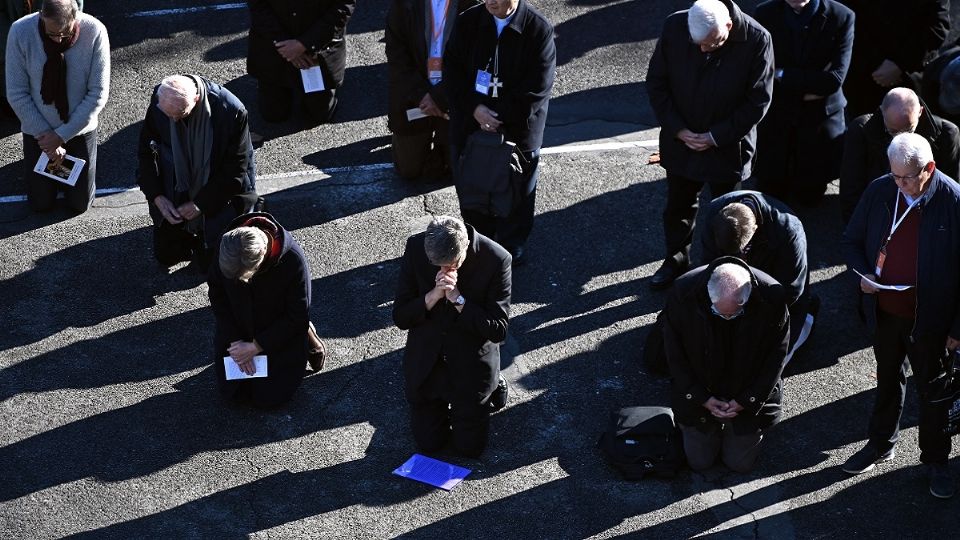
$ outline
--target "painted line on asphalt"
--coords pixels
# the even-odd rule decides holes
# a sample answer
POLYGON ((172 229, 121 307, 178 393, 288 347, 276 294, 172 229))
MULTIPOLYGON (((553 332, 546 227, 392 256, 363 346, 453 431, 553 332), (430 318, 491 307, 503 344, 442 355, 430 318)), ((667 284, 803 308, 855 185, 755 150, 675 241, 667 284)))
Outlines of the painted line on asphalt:
POLYGON ((144 11, 131 13, 126 15, 128 18, 145 17, 150 17, 185 14, 207 11, 218 11, 245 8, 248 5, 245 3, 232 3, 228 4, 222 4, 181 8, 176 8, 144 11))
MULTIPOLYGON (((373 164, 315 169, 266 174, 257 176, 257 182, 268 181, 324 174, 329 176, 334 174, 364 172, 385 170, 393 167, 393 163, 378 163, 373 164)), ((577 145, 568 145, 541 149, 541 155, 548 155, 572 153, 580 153, 619 150, 633 148, 654 148, 658 146, 658 140, 643 140, 645 141, 600 143, 577 145)), ((138 190, 138 186, 102 188, 96 190, 97 197, 134 191, 138 190)), ((24 195, 0 197, 0 204, 26 202, 28 198, 24 195)))

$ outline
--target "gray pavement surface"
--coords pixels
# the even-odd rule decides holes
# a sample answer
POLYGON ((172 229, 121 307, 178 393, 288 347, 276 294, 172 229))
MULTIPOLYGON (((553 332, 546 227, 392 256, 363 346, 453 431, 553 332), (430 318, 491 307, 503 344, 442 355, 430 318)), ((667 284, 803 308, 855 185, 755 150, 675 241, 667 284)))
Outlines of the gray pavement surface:
MULTIPOLYGON (((750 474, 684 472, 673 480, 622 481, 604 465, 593 447, 610 411, 623 406, 667 403, 668 382, 647 373, 639 362, 643 340, 665 297, 646 288, 661 255, 662 168, 647 164, 651 149, 640 145, 612 150, 545 154, 529 264, 515 270, 512 321, 502 367, 512 386, 509 406, 493 417, 490 447, 480 461, 449 458, 474 472, 449 494, 389 474, 413 453, 399 368, 405 335, 391 325, 390 310, 403 240, 433 213, 458 213, 450 186, 404 183, 379 164, 389 160, 382 33, 387 0, 363 0, 349 28, 349 68, 336 123, 304 132, 296 124, 268 127, 257 120, 254 83, 244 72, 246 9, 198 10, 187 14, 135 15, 146 11, 218 5, 212 1, 104 0, 87 3, 111 30, 114 69, 111 101, 101 118, 99 186, 119 189, 133 185, 135 139, 152 86, 167 73, 190 71, 225 82, 251 107, 254 129, 269 137, 256 156, 269 208, 303 245, 314 273, 313 319, 331 351, 325 371, 308 378, 287 408, 266 413, 225 405, 216 396, 210 361, 212 323, 202 277, 189 265, 163 270, 152 261, 146 203, 136 190, 105 195, 84 216, 30 215, 22 203, 0 205, 0 365, 0 538, 188 538, 388 538, 685 538, 951 538, 960 527, 960 505, 930 497, 916 447, 917 411, 910 393, 897 460, 858 477, 848 477, 838 467, 863 441, 874 385, 873 360, 837 246, 841 226, 835 185, 822 207, 798 210, 810 240, 813 290, 824 300, 815 334, 787 371, 784 421, 767 435, 758 467, 750 474)), ((689 2, 653 0, 545 0, 537 3, 557 26, 559 67, 545 146, 655 140, 655 122, 644 95, 645 67, 664 16, 689 2)), ((22 194, 17 127, 5 125, 0 145, 0 197, 22 194)))

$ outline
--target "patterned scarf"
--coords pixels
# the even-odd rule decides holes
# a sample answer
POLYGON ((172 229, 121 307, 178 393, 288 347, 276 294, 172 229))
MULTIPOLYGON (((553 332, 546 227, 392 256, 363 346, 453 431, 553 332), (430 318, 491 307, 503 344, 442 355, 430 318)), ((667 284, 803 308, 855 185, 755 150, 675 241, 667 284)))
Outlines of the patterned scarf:
POLYGON ((73 33, 68 39, 57 41, 47 36, 42 17, 38 17, 39 32, 47 58, 43 68, 41 87, 41 96, 44 104, 54 104, 62 121, 66 123, 69 119, 69 106, 67 94, 67 66, 65 58, 65 52, 76 43, 79 36, 80 28, 79 22, 75 20, 73 33))

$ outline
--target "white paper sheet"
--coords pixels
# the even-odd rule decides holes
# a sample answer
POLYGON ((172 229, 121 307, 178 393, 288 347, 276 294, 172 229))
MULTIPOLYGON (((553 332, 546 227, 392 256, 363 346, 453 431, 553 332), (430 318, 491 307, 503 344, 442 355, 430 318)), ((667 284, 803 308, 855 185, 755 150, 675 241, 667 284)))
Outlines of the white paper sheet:
POLYGON ((322 72, 320 66, 316 66, 309 68, 300 70, 305 93, 310 93, 324 91, 325 89, 322 72))
POLYGON ((423 118, 426 118, 427 116, 421 109, 417 108, 411 108, 406 111, 406 114, 408 121, 412 121, 423 118))
POLYGON ((227 380, 232 380, 268 377, 268 363, 266 355, 258 355, 253 358, 254 364, 256 370, 253 375, 248 375, 242 371, 234 360, 230 357, 223 357, 226 377, 227 380))
POLYGON ((45 153, 41 153, 40 157, 33 168, 34 172, 70 186, 75 186, 81 171, 86 162, 85 160, 72 156, 67 154, 59 167, 48 167, 49 159, 45 153))
POLYGON ((913 288, 913 286, 907 285, 886 285, 880 284, 868 278, 859 272, 855 270, 853 271, 858 274, 858 275, 867 280, 869 284, 876 288, 880 290, 903 291, 913 288))

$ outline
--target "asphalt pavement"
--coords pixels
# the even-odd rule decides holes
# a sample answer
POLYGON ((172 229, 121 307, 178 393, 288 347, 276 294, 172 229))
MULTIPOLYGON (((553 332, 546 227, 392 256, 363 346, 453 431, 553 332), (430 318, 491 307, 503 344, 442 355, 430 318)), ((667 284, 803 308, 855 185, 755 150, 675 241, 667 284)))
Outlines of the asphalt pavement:
MULTIPOLYGON (((787 370, 784 421, 768 433, 755 472, 741 476, 718 468, 703 474, 686 472, 671 480, 622 481, 601 460, 594 447, 611 411, 623 406, 667 404, 668 381, 646 372, 639 360, 643 341, 666 296, 646 286, 662 255, 663 169, 648 163, 658 131, 643 89, 647 63, 664 16, 689 2, 653 0, 545 0, 536 3, 557 27, 558 73, 549 118, 529 263, 514 272, 513 311, 502 367, 512 387, 509 405, 493 417, 490 444, 482 460, 448 459, 474 471, 449 493, 391 475, 413 452, 399 366, 405 334, 392 326, 390 312, 403 240, 432 214, 459 212, 451 186, 403 182, 390 170, 382 34, 387 0, 363 0, 349 26, 349 65, 336 122, 303 132, 294 121, 271 127, 258 120, 254 83, 244 72, 246 9, 242 4, 208 1, 106 0, 87 4, 111 31, 113 71, 111 99, 101 118, 98 186, 106 190, 86 215, 30 215, 23 203, 19 135, 12 124, 0 128, 0 242, 0 517, 0 538, 184 538, 549 538, 950 538, 960 529, 959 502, 933 499, 918 461, 915 396, 910 390, 897 459, 857 478, 841 473, 839 465, 863 443, 875 379, 869 334, 858 318, 853 281, 845 273, 838 247, 841 226, 835 185, 821 207, 797 209, 809 236, 812 287, 824 301, 814 334, 787 370), (136 139, 151 89, 165 74, 195 72, 226 84, 250 107, 253 128, 268 138, 257 151, 259 185, 273 213, 303 245, 313 271, 313 319, 331 354, 323 373, 308 377, 288 407, 261 413, 220 402, 209 365, 213 324, 202 276, 186 264, 167 270, 153 262, 147 205, 134 185, 136 139)), ((951 464, 960 479, 956 449, 951 464)))

